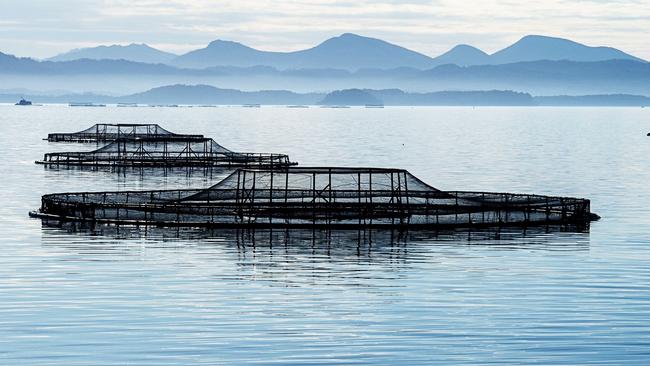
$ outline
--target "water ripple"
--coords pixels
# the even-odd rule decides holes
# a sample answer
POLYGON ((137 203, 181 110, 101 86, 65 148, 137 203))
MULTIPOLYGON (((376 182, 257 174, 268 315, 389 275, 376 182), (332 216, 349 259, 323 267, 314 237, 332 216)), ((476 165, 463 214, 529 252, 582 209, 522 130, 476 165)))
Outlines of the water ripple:
POLYGON ((54 106, 23 108, 0 106, 0 154, 3 158, 0 235, 0 363, 10 365, 62 365, 367 364, 595 364, 647 364, 650 359, 650 235, 649 140, 645 137, 650 110, 626 108, 415 108, 356 109, 122 108, 77 109, 54 106), (119 228, 49 227, 27 217, 26 212, 38 206, 40 195, 53 191, 155 189, 210 185, 228 172, 93 171, 42 168, 33 164, 46 151, 89 148, 85 146, 49 144, 40 140, 47 132, 79 130, 95 122, 158 121, 176 132, 203 133, 236 150, 286 152, 305 165, 363 165, 403 167, 442 189, 513 191, 591 197, 593 210, 604 217, 584 233, 545 228, 535 230, 421 232, 360 231, 356 232, 298 231, 175 230, 119 228))

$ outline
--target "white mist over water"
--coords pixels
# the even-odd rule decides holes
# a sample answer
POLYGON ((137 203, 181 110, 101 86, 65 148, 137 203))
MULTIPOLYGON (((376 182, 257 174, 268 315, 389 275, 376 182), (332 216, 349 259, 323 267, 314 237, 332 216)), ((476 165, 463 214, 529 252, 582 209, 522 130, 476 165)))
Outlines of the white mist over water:
POLYGON ((3 188, 0 192, 0 360, 4 364, 39 365, 104 365, 108 364, 179 365, 232 363, 419 364, 535 363, 540 364, 647 364, 650 346, 650 187, 650 110, 638 108, 477 108, 291 109, 279 107, 245 108, 71 108, 63 106, 21 107, 0 105, 0 150, 3 188), (302 233, 241 233, 218 231, 178 237, 168 231, 147 237, 131 236, 125 231, 96 235, 42 227, 40 221, 27 218, 27 212, 38 207, 42 193, 88 190, 157 189, 212 185, 221 174, 124 172, 45 169, 32 163, 48 151, 91 149, 93 145, 55 144, 40 140, 50 132, 73 132, 99 122, 155 122, 177 133, 204 133, 229 149, 286 153, 303 165, 385 166, 405 168, 432 186, 444 189, 526 192, 592 198, 592 210, 604 217, 586 233, 536 231, 499 241, 411 233, 398 240, 380 232, 370 240, 348 233, 332 238, 302 233))

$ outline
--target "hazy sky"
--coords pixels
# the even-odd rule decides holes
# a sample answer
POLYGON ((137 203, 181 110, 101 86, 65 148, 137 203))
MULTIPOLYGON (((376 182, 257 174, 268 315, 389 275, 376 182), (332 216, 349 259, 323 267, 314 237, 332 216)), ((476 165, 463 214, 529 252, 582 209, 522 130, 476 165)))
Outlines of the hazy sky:
POLYGON ((493 0, 405 0, 272 1, 264 0, 218 1, 196 0, 142 0, 0 0, 0 51, 21 56, 47 57, 75 48, 107 44, 146 43, 164 50, 179 53, 204 46, 214 39, 234 40, 264 50, 288 51, 312 46, 327 38, 348 32, 379 38, 434 56, 459 43, 471 44, 489 52, 497 50, 528 34, 541 34, 568 38, 591 45, 609 45, 650 60, 650 0, 624 0, 612 1, 590 0, 541 0, 537 1, 493 0))

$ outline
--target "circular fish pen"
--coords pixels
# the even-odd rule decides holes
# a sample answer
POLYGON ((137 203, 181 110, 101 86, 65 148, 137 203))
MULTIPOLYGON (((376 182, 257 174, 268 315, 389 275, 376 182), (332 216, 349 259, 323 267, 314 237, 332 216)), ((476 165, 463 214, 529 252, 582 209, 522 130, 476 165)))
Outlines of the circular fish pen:
POLYGON ((583 229, 599 216, 590 212, 590 201, 586 199, 525 194, 482 192, 442 191, 423 182, 405 170, 397 169, 324 167, 320 168, 260 169, 238 169, 214 186, 204 189, 109 192, 88 192, 49 194, 42 197, 41 208, 30 215, 48 220, 79 221, 105 224, 204 227, 315 227, 348 229, 363 227, 425 229, 468 227, 568 225, 583 229))
POLYGON ((188 139, 202 139, 204 135, 178 134, 169 131, 156 124, 96 124, 84 130, 72 133, 52 133, 48 134, 47 141, 52 142, 78 142, 82 143, 91 142, 110 142, 119 139, 154 138, 170 138, 174 137, 188 139))
POLYGON ((286 167, 297 164, 290 161, 287 154, 235 152, 227 149, 209 138, 188 138, 176 136, 170 137, 146 138, 120 138, 96 150, 84 152, 66 152, 46 153, 42 161, 36 161, 37 164, 83 166, 122 166, 155 167, 190 167, 194 166, 211 167, 286 167))

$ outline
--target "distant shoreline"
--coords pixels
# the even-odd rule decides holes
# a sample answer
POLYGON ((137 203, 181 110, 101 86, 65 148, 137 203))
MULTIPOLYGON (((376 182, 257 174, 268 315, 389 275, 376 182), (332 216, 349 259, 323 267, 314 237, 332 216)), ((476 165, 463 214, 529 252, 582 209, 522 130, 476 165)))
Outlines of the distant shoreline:
POLYGON ((507 90, 440 91, 424 93, 406 92, 399 89, 352 89, 336 90, 329 93, 299 93, 283 90, 243 91, 235 89, 222 89, 207 85, 182 85, 178 84, 155 88, 139 93, 122 96, 111 96, 89 93, 75 94, 46 95, 38 93, 0 93, 0 103, 15 103, 24 97, 34 103, 63 104, 82 102, 100 104, 121 104, 121 107, 146 106, 168 106, 173 105, 202 106, 270 105, 277 106, 358 106, 364 107, 393 106, 466 106, 470 107, 489 106, 561 106, 650 107, 650 97, 641 95, 625 94, 534 96, 528 93, 507 90))
MULTIPOLYGON (((386 105, 381 108, 385 109, 392 108, 448 108, 452 107, 473 108, 501 108, 505 107, 510 108, 585 108, 593 107, 598 108, 646 108, 650 109, 650 106, 626 105, 573 105, 565 104, 552 105, 549 104, 545 105, 482 105, 478 106, 462 105, 386 105)), ((164 105, 144 105, 131 106, 130 108, 213 108, 243 108, 250 109, 247 105, 233 104, 196 105, 188 104, 164 105)), ((305 105, 298 108, 292 105, 278 104, 260 104, 258 108, 275 108, 298 109, 317 109, 321 108, 330 109, 339 109, 343 108, 352 109, 379 109, 371 106, 335 106, 305 105)), ((114 104, 107 104, 100 106, 85 107, 81 106, 70 107, 68 103, 52 103, 44 102, 25 107, 28 108, 36 108, 46 106, 68 107, 77 109, 84 108, 91 108, 95 109, 99 107, 108 108, 121 108, 121 106, 114 104)), ((16 103, 0 101, 0 106, 15 106, 16 103)))

